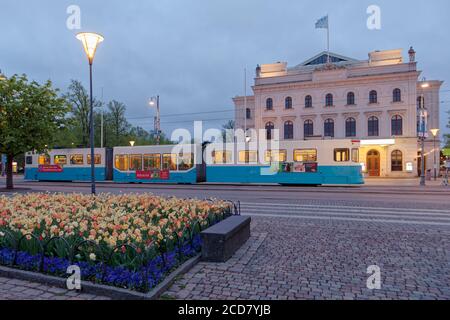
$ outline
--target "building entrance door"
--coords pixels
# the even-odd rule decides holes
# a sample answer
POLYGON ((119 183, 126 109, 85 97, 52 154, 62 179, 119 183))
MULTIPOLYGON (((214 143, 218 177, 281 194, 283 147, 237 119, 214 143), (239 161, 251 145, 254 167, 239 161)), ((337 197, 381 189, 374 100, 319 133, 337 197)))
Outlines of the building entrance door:
POLYGON ((372 150, 367 153, 367 170, 370 177, 379 177, 380 175, 380 154, 377 150, 372 150))

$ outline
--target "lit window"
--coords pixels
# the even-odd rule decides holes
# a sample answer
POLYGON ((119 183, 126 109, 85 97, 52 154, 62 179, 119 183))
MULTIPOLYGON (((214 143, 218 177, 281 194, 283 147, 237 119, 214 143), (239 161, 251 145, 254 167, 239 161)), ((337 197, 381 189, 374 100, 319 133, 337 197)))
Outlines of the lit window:
POLYGON ((129 170, 132 171, 138 171, 142 170, 142 155, 130 155, 130 161, 129 170))
POLYGON ((67 163, 67 156, 65 155, 55 155, 54 158, 54 164, 57 165, 66 165, 67 163))
POLYGON ((83 165, 84 163, 84 156, 81 154, 70 155, 70 164, 73 165, 83 165))
POLYGON ((178 164, 178 170, 181 171, 185 171, 189 170, 194 167, 193 166, 194 161, 193 154, 191 153, 187 153, 183 154, 180 154, 178 158, 179 163, 178 164))
POLYGON ((268 162, 283 162, 287 161, 287 151, 285 150, 267 150, 265 154, 265 161, 268 162))
POLYGON ((242 163, 257 163, 257 152, 255 151, 239 151, 239 162, 242 163))
POLYGON ((230 151, 213 151, 212 153, 213 163, 216 164, 223 164, 232 163, 232 152, 230 151))
POLYGON ((128 170, 128 166, 129 160, 128 155, 116 155, 115 158, 115 168, 121 171, 126 171, 128 170))
POLYGON ((175 154, 163 154, 163 169, 165 170, 176 171, 177 169, 177 155, 175 154))
POLYGON ((38 159, 38 164, 41 165, 49 165, 50 163, 50 156, 46 155, 40 155, 38 159))
POLYGON ((349 160, 349 149, 345 148, 341 149, 334 149, 334 161, 337 162, 348 162, 349 160))
POLYGON ((160 170, 161 168, 161 154, 144 154, 143 157, 143 165, 144 171, 155 170, 160 170))
MULTIPOLYGON (((95 164, 98 165, 96 164, 101 164, 101 155, 99 154, 94 154, 95 164)), ((89 153, 87 156, 87 162, 90 166, 91 162, 91 156, 89 153)))
POLYGON ((313 149, 298 149, 294 150, 294 162, 317 162, 317 150, 313 149))
POLYGON ((351 153, 352 158, 352 162, 358 163, 359 161, 359 149, 357 149, 353 148, 352 151, 352 155, 351 153))

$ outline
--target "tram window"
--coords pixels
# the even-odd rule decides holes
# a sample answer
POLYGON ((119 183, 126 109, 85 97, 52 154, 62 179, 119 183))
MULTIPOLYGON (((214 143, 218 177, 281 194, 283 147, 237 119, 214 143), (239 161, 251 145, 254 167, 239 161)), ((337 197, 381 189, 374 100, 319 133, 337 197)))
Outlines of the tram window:
POLYGON ((115 158, 115 168, 121 171, 126 171, 128 170, 128 166, 129 160, 128 155, 116 155, 115 158))
POLYGON ((32 165, 33 163, 33 157, 31 156, 27 156, 26 159, 26 164, 28 165, 32 165))
POLYGON ((57 165, 63 165, 67 164, 67 156, 65 155, 55 155, 54 158, 54 164, 57 165))
POLYGON ((138 171, 142 170, 142 155, 133 154, 135 155, 130 155, 130 161, 129 170, 132 171, 138 171))
POLYGON ((286 162, 287 160, 287 151, 285 150, 267 150, 265 154, 265 161, 268 162, 286 162))
POLYGON ((352 151, 352 162, 359 163, 359 149, 357 149, 353 148, 352 151))
POLYGON ((349 160, 349 149, 345 148, 343 149, 334 149, 334 161, 337 162, 348 162, 349 160))
POLYGON ((239 151, 239 162, 242 163, 257 163, 257 152, 255 151, 239 151))
POLYGON ((213 151, 212 153, 213 163, 216 164, 223 164, 232 163, 232 152, 230 151, 213 151))
POLYGON ((161 168, 161 154, 145 154, 143 157, 143 167, 145 171, 152 170, 160 170, 161 168))
MULTIPOLYGON (((101 164, 101 155, 97 154, 95 154, 94 157, 95 161, 95 164, 101 164)), ((87 156, 87 163, 90 164, 91 164, 91 156, 89 153, 87 156)))
POLYGON ((41 165, 49 165, 50 163, 50 157, 47 155, 40 155, 38 159, 38 164, 41 165))
POLYGON ((295 149, 294 152, 294 162, 317 162, 317 150, 313 149, 295 149))
POLYGON ((192 168, 193 166, 193 154, 191 153, 187 153, 183 154, 180 154, 178 158, 178 170, 181 171, 186 171, 192 168))
POLYGON ((73 165, 83 165, 84 163, 84 156, 81 154, 77 154, 75 155, 71 155, 70 158, 70 164, 73 165))
POLYGON ((165 170, 176 171, 177 169, 177 165, 176 158, 177 158, 176 154, 163 154, 163 164, 162 168, 165 170))

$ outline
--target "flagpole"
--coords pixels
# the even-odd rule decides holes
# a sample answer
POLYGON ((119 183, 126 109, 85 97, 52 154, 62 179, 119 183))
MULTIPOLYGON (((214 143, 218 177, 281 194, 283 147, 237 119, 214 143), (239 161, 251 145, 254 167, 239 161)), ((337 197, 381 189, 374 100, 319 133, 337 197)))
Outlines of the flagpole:
POLYGON ((329 17, 327 14, 327 63, 328 63, 332 62, 330 60, 330 44, 329 29, 330 25, 329 21, 329 17))

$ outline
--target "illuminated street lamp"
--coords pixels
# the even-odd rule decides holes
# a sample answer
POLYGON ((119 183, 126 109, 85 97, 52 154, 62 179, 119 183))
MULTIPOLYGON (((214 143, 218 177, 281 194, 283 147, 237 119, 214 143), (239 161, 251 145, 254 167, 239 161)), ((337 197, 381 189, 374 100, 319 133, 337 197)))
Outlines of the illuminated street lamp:
POLYGON ((135 143, 135 141, 129 141, 130 146, 133 147, 134 147, 135 143))
POLYGON ((433 146, 434 154, 434 179, 436 182, 437 178, 437 171, 436 154, 436 137, 438 134, 440 130, 438 129, 432 129, 430 130, 433 136, 433 142, 434 148, 433 146))
MULTIPOLYGON (((93 101, 92 70, 92 66, 94 58, 97 48, 98 44, 104 40, 102 36, 98 34, 90 32, 77 33, 76 38, 82 42, 85 52, 88 58, 89 63, 90 77, 90 139, 91 155, 91 159, 95 159, 94 148, 94 139, 93 116, 93 101)), ((92 194, 96 194, 95 177, 95 161, 91 161, 91 190, 92 194)))

